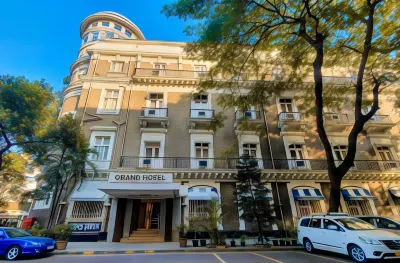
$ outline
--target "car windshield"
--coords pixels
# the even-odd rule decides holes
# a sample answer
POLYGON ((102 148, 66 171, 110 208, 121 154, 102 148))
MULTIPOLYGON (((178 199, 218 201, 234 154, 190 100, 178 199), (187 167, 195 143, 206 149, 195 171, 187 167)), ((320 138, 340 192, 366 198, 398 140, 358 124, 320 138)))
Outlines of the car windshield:
POLYGON ((4 229, 7 234, 10 238, 14 238, 23 237, 31 236, 31 234, 23 230, 15 228, 11 228, 7 229, 4 229))
POLYGON ((376 229, 374 226, 364 221, 357 218, 338 218, 340 219, 335 219, 339 224, 349 230, 372 230, 376 229))

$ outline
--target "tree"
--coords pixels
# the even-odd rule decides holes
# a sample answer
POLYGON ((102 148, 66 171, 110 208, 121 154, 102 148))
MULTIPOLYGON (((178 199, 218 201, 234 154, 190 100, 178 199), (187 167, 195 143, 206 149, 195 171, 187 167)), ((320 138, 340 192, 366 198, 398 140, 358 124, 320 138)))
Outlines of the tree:
POLYGON ((55 93, 52 92, 52 88, 44 80, 31 82, 23 77, 14 77, 6 75, 0 77, 0 169, 1 170, 3 166, 3 156, 14 147, 23 148, 25 152, 30 152, 35 151, 33 145, 37 143, 47 142, 41 138, 55 124, 58 102, 55 93))
POLYGON ((258 229, 258 242, 264 245, 264 241, 268 241, 267 237, 264 237, 263 232, 270 223, 273 211, 267 195, 271 192, 269 190, 266 186, 267 182, 261 180, 261 171, 258 167, 258 161, 250 157, 245 155, 240 160, 237 166, 238 172, 236 178, 238 180, 237 187, 237 201, 238 207, 241 212, 240 218, 247 222, 251 223, 256 222, 258 229))
POLYGON ((218 229, 218 226, 223 223, 222 222, 224 215, 222 212, 222 204, 219 204, 219 202, 215 200, 212 200, 207 202, 204 206, 205 212, 206 210, 207 215, 202 223, 199 223, 200 227, 210 234, 211 245, 215 246, 218 245, 224 245, 225 239, 225 235, 221 233, 218 229))
POLYGON ((72 115, 68 114, 60 118, 55 127, 47 136, 52 139, 54 143, 43 149, 43 153, 42 158, 37 161, 44 165, 44 169, 38 179, 40 187, 27 194, 25 198, 33 198, 37 200, 46 199, 51 192, 53 194, 52 199, 49 219, 47 227, 51 227, 55 220, 54 216, 56 212, 57 205, 62 198, 66 200, 74 188, 85 176, 85 166, 89 166, 95 171, 95 166, 89 159, 90 154, 97 154, 94 150, 89 147, 89 143, 84 134, 80 126, 80 122, 74 119, 72 115))
POLYGON ((16 153, 9 153, 4 156, 3 161, 3 168, 0 172, 0 209, 7 208, 9 200, 18 200, 20 195, 22 192, 22 188, 25 181, 24 173, 26 172, 26 168, 29 161, 21 155, 16 153))
POLYGON ((168 16, 177 16, 184 19, 199 20, 186 28, 187 33, 198 37, 196 42, 187 44, 186 51, 191 58, 202 61, 212 61, 214 65, 205 80, 200 83, 199 90, 222 89, 229 94, 220 98, 219 103, 226 107, 236 105, 242 109, 251 103, 268 104, 268 98, 287 90, 294 92, 297 96, 302 98, 302 107, 315 115, 318 134, 324 148, 331 188, 330 192, 329 211, 338 211, 340 203, 340 189, 342 179, 353 165, 357 148, 357 139, 365 124, 379 110, 379 94, 398 79, 400 66, 397 52, 400 45, 400 32, 399 28, 400 3, 395 0, 358 0, 352 1, 312 0, 223 0, 219 1, 199 0, 178 0, 171 4, 164 6, 163 12, 168 16), (330 142, 324 127, 323 108, 342 108, 345 104, 353 107, 355 122, 348 136, 348 151, 344 161, 336 166, 330 142), (329 69, 333 71, 349 69, 348 73, 354 77, 347 85, 333 85, 325 83, 323 76, 323 69, 329 69), (311 71, 313 78, 311 85, 302 82, 311 71), (271 76, 272 68, 285 73, 278 76, 271 76), (362 109, 366 105, 372 107, 367 113, 363 113, 362 109), (238 100, 245 92, 247 100, 238 100))

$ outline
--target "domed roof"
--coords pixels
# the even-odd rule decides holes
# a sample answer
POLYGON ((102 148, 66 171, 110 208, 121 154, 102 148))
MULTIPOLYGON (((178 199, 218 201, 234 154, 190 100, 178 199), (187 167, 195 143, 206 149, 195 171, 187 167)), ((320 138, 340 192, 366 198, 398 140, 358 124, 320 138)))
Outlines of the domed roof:
POLYGON ((99 12, 89 16, 85 18, 83 22, 81 23, 80 32, 81 37, 87 28, 92 22, 103 19, 106 20, 111 20, 117 22, 121 24, 131 31, 136 35, 138 39, 145 40, 145 38, 143 34, 140 30, 134 23, 124 16, 120 14, 114 12, 108 11, 102 11, 104 12, 99 12))

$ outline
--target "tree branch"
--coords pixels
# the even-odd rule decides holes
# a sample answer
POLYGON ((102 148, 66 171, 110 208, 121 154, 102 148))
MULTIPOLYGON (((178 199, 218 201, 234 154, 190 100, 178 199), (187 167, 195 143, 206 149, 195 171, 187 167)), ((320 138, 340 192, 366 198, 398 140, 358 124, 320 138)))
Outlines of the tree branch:
POLYGON ((344 47, 353 51, 360 54, 362 54, 364 53, 359 50, 350 46, 343 44, 342 47, 344 47))

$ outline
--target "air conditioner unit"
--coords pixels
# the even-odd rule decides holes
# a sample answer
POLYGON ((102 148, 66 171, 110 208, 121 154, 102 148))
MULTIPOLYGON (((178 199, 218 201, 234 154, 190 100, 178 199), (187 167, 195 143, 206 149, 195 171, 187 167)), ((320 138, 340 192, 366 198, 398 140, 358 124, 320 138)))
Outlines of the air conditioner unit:
POLYGON ((206 168, 208 164, 208 162, 204 160, 200 160, 199 163, 199 168, 206 168))
POLYGON ((199 111, 198 114, 199 117, 205 117, 206 113, 205 111, 199 111))
POLYGON ((304 160, 295 160, 296 167, 302 169, 306 168, 306 161, 304 160))
POLYGON ((246 111, 245 114, 246 117, 252 117, 252 112, 248 111, 246 111))
POLYGON ((152 109, 148 111, 148 114, 151 115, 155 115, 156 114, 156 110, 152 109))
POLYGON ((143 162, 143 167, 145 168, 149 168, 151 164, 151 159, 144 159, 143 162))

